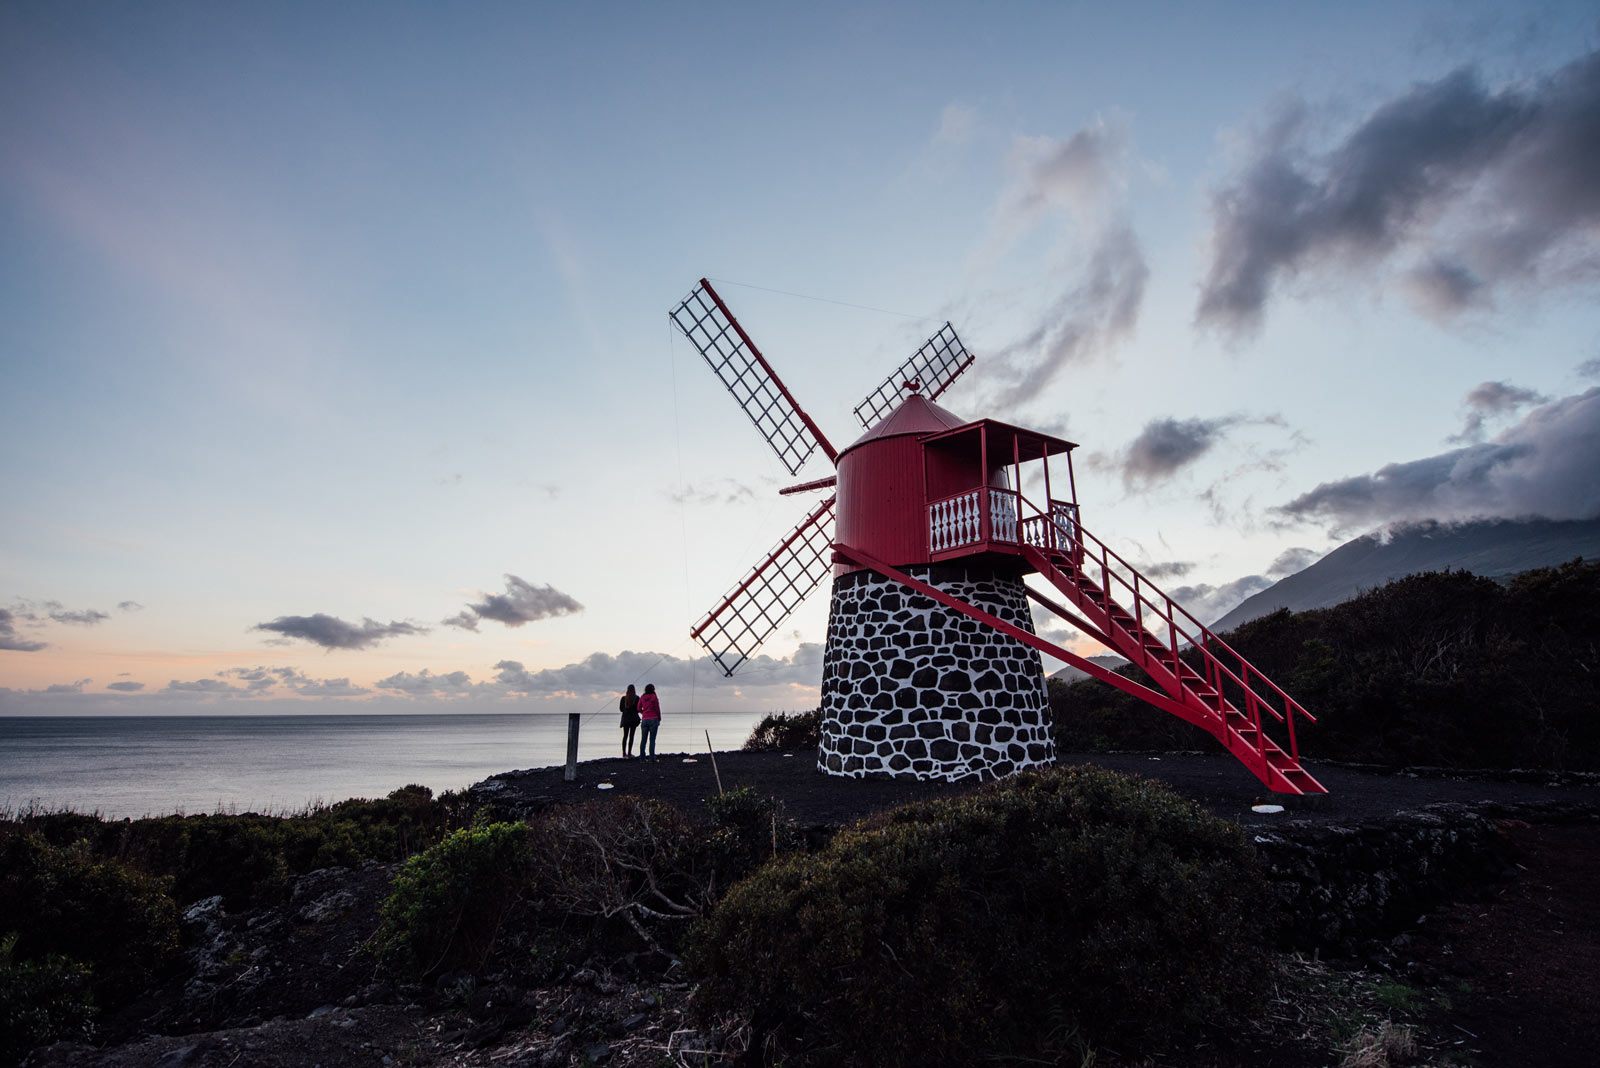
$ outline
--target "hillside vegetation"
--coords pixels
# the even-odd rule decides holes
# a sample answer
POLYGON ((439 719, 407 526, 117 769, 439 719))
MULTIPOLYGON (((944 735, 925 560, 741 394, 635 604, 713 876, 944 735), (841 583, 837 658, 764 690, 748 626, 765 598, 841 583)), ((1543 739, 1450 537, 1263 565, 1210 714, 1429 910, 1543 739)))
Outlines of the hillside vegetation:
MULTIPOLYGON (((1222 638, 1317 716, 1317 724, 1297 727, 1300 750, 1307 757, 1388 764, 1483 768, 1600 769, 1600 564, 1575 561, 1558 567, 1534 569, 1502 583, 1455 570, 1412 575, 1331 608, 1295 613, 1285 609, 1245 624, 1222 638)), ((1101 683, 1051 684, 1056 746, 1063 750, 1200 748, 1215 744, 1205 732, 1101 683)), ((1148 683, 1135 668, 1130 675, 1148 683)))

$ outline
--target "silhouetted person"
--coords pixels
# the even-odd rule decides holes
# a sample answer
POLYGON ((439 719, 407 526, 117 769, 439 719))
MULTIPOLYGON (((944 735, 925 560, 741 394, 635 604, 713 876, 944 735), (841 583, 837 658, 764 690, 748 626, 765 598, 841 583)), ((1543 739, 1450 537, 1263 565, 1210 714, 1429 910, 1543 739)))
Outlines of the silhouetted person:
POLYGON ((629 684, 625 694, 619 699, 619 708, 621 715, 621 729, 623 733, 622 745, 625 758, 631 759, 635 732, 641 721, 639 710, 640 700, 633 684, 629 684))

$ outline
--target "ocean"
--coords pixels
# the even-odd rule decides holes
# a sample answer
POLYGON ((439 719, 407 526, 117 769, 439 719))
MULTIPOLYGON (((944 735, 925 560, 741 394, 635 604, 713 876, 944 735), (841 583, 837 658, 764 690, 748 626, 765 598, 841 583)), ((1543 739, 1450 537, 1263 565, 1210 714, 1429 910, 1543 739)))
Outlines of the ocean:
MULTIPOLYGON (((117 818, 175 813, 258 812, 280 814, 354 797, 381 797, 406 784, 419 783, 439 792, 462 788, 499 772, 565 763, 568 717, 563 714, 229 715, 230 716, 0 717, 0 812, 65 808, 117 818)), ((703 713, 665 717, 658 742, 658 753, 704 753, 707 730, 718 751, 741 747, 761 713, 703 713)), ((579 760, 620 755, 620 733, 612 713, 583 716, 580 733, 579 760)))

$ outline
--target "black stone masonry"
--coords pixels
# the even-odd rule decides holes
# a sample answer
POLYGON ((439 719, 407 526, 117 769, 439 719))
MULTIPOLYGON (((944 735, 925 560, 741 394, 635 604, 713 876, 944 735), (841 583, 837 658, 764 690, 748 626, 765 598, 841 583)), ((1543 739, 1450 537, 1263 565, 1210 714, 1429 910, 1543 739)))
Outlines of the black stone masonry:
MULTIPOLYGON (((1053 760, 1046 686, 1039 654, 1021 642, 877 573, 857 570, 834 581, 823 670, 820 770, 840 776, 958 780, 999 778, 1053 760)), ((905 569, 912 576, 1028 632, 1034 632, 1021 578, 988 566, 933 565, 905 569)))

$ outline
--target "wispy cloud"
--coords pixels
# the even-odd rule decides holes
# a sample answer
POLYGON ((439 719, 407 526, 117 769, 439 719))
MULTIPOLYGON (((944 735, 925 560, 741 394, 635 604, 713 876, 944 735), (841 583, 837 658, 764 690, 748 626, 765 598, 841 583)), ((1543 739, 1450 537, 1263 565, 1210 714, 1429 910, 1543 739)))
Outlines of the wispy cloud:
POLYGON ((321 613, 308 616, 283 616, 268 622, 255 625, 252 630, 276 633, 287 639, 295 639, 307 641, 326 649, 360 650, 392 637, 426 634, 427 629, 408 622, 392 621, 385 625, 367 617, 358 625, 321 613))
POLYGON ((738 480, 724 477, 695 484, 688 484, 680 491, 667 491, 666 495, 669 501, 675 504, 697 505, 722 504, 738 504, 753 500, 757 497, 755 488, 738 480))
POLYGON ((1495 439, 1421 459, 1389 464, 1374 472, 1325 483, 1273 510, 1286 521, 1325 523, 1333 534, 1403 521, 1541 517, 1552 519, 1586 519, 1600 512, 1600 386, 1535 408, 1495 439))
POLYGON ((458 615, 441 621, 443 625, 476 631, 481 620, 489 620, 502 623, 509 627, 519 627, 526 623, 583 612, 584 606, 569 595, 549 585, 536 586, 513 574, 504 575, 507 591, 502 594, 485 593, 481 601, 467 605, 458 615))
POLYGON ((1007 415, 1046 387, 1068 366, 1094 358, 1130 336, 1136 326, 1149 274, 1141 245, 1128 220, 1124 202, 1129 151, 1125 131, 1119 123, 1099 121, 1062 140, 1045 137, 1017 138, 1010 163, 1016 177, 997 208, 995 232, 981 258, 992 261, 1037 228, 1061 216, 1076 249, 1060 279, 1058 294, 1019 337, 987 358, 976 371, 988 388, 987 406, 1007 415))
POLYGON ((1379 106, 1339 142, 1323 152, 1309 147, 1308 109, 1301 103, 1284 108, 1259 136, 1238 178, 1213 195, 1212 260, 1201 290, 1196 320, 1238 338, 1257 331, 1274 292, 1288 280, 1332 269, 1393 267, 1420 313, 1440 320, 1492 304, 1501 289, 1533 290, 1600 279, 1595 239, 1600 223, 1600 139, 1600 53, 1590 53, 1536 82, 1491 89, 1469 68, 1412 88, 1379 106))
POLYGON ((138 692, 144 689, 146 685, 142 682, 130 681, 119 681, 107 684, 107 689, 113 691, 131 693, 138 692))

